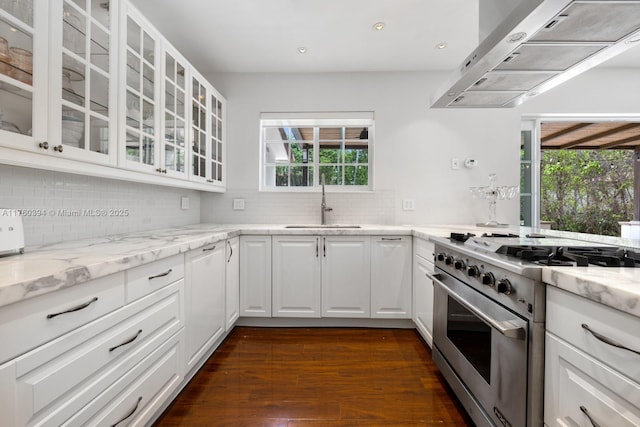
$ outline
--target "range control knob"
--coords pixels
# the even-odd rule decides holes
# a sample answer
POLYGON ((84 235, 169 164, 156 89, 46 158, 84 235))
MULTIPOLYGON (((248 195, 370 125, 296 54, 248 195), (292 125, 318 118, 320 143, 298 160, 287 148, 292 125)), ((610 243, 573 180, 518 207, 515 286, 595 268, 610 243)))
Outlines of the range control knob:
POLYGON ((491 286, 493 287, 495 283, 495 279, 493 274, 489 272, 487 273, 482 273, 480 276, 481 283, 484 285, 491 286))
POLYGON ((461 259, 457 259, 454 263, 454 268, 457 270, 464 270, 466 266, 465 262, 461 259))
POLYGON ((445 257, 445 264, 448 265, 452 265, 454 263, 454 259, 453 256, 450 255, 445 257))
POLYGON ((436 257, 437 261, 444 261, 445 257, 445 253, 438 253, 436 257))
POLYGON ((479 269, 476 265, 472 265, 467 267, 467 275, 471 277, 479 277, 480 273, 479 269))
POLYGON ((507 279, 501 279, 496 282, 496 288, 498 293, 503 293, 501 294, 509 295, 513 292, 513 288, 509 280, 507 279))

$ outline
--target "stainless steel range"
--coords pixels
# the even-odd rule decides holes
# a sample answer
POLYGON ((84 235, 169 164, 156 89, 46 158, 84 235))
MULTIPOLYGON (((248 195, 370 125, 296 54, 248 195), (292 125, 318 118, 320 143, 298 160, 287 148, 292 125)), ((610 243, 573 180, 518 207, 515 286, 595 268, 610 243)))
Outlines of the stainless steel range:
POLYGON ((541 281, 542 269, 549 265, 640 266, 640 255, 615 247, 568 239, 508 236, 467 237, 452 233, 452 239, 435 238, 434 311, 434 335, 433 358, 447 380, 477 426, 501 426, 526 427, 543 426, 544 349, 545 315, 545 286, 541 281))

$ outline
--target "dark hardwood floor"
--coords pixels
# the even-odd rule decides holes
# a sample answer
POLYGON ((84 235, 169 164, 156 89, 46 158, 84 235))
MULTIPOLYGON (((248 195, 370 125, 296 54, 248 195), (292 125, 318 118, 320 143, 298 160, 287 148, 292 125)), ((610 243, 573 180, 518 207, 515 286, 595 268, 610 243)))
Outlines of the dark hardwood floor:
POLYGON ((158 421, 155 426, 360 426, 473 426, 432 361, 430 351, 415 331, 408 329, 308 328, 258 328, 236 327, 158 421))

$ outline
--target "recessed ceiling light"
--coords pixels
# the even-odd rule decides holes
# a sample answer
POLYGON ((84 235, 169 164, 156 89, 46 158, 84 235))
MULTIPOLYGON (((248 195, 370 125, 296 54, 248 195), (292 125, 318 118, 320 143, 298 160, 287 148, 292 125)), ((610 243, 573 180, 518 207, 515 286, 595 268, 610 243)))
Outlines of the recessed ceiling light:
POLYGON ((442 42, 440 43, 439 43, 435 46, 437 50, 438 49, 445 49, 447 46, 447 44, 443 42, 442 42))
POLYGON ((385 23, 383 22, 378 22, 373 25, 373 29, 377 30, 375 31, 380 31, 384 29, 385 25, 385 23))
POLYGON ((298 50, 299 53, 303 53, 302 54, 307 52, 307 48, 305 47, 299 47, 298 50))

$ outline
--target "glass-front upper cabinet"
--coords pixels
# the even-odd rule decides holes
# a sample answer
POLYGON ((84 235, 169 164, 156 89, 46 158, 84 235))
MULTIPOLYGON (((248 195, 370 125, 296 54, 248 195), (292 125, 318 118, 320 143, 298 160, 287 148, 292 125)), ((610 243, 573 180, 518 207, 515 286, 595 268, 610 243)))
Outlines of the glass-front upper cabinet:
POLYGON ((168 175, 181 178, 186 178, 187 174, 186 164, 187 160, 186 154, 187 110, 186 106, 187 96, 187 61, 174 50, 165 45, 163 52, 164 57, 163 88, 163 94, 164 114, 162 118, 163 128, 161 155, 162 159, 162 168, 168 175))
POLYGON ((0 145, 21 149, 30 150, 40 149, 37 141, 44 146, 47 138, 47 42, 49 6, 48 2, 32 0, 0 0, 0 145))
POLYGON ((191 105, 191 180, 205 182, 220 186, 223 182, 223 139, 223 117, 225 106, 225 102, 221 95, 193 69, 191 83, 192 94, 191 105))
POLYGON ((121 91, 121 104, 120 139, 127 142, 122 147, 120 153, 120 164, 129 169, 166 174, 160 163, 160 157, 158 131, 160 122, 158 115, 160 98, 159 93, 159 37, 141 15, 127 4, 128 9, 121 21, 121 47, 120 56, 123 85, 121 91))
POLYGON ((52 6, 51 16, 62 24, 51 26, 52 39, 61 46, 50 53, 51 85, 51 122, 50 149, 59 153, 65 152, 65 156, 86 161, 115 165, 117 161, 117 140, 116 136, 117 120, 117 77, 115 40, 118 15, 117 10, 118 0, 56 0, 50 2, 52 6))

